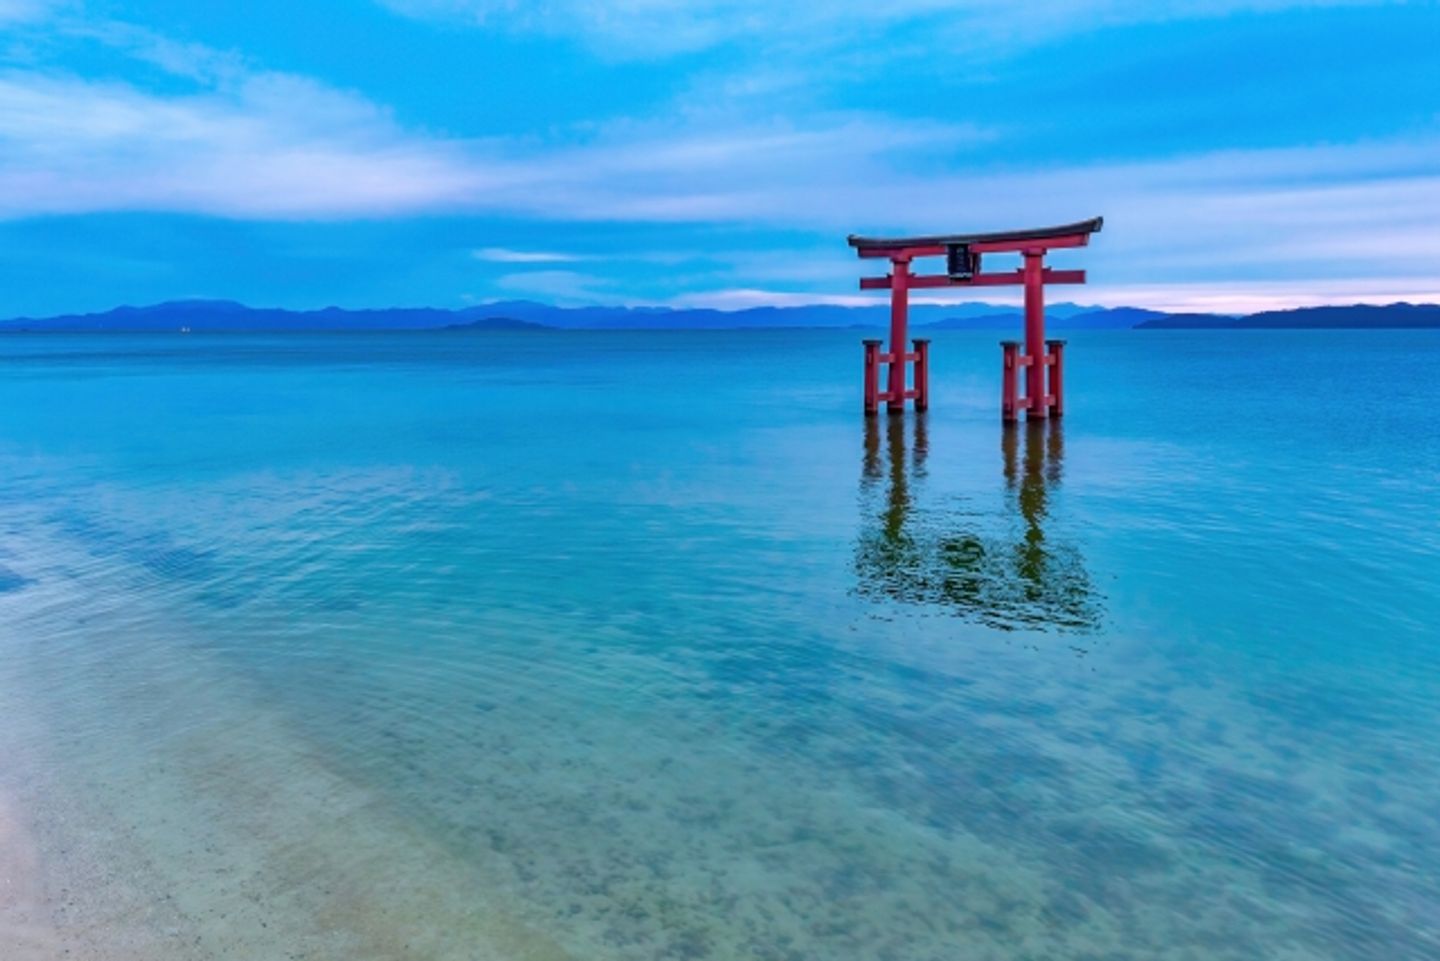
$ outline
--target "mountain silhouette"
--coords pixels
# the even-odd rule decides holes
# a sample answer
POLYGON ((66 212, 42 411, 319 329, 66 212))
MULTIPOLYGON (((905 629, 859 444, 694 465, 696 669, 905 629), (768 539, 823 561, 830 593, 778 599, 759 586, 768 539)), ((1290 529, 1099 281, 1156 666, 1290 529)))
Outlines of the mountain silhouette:
MULTIPOLYGON (((888 328, 889 305, 860 306, 812 305, 738 309, 601 306, 564 307, 528 301, 510 301, 452 309, 417 307, 354 309, 333 306, 315 310, 256 308, 228 300, 182 300, 141 307, 125 306, 102 312, 0 321, 0 332, 119 332, 523 330, 552 328, 568 330, 633 329, 696 330, 764 328, 888 328)), ((1399 304, 1308 307, 1235 316, 1163 312, 1132 307, 1094 308, 1062 303, 1047 307, 1047 325, 1052 331, 1134 329, 1407 329, 1440 328, 1440 304, 1399 304)), ((952 305, 913 305, 910 314, 912 330, 1014 330, 1022 315, 1019 309, 977 302, 952 305)))

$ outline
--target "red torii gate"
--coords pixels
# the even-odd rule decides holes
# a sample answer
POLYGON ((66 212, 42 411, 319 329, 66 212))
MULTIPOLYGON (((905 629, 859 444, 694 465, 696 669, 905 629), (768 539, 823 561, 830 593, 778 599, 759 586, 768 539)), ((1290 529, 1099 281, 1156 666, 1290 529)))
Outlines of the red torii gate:
POLYGON ((847 240, 861 258, 888 258, 893 266, 890 276, 860 279, 860 290, 891 290, 890 352, 881 353, 881 340, 865 340, 864 412, 868 415, 877 414, 879 402, 885 400, 889 414, 903 413, 905 401, 913 398, 917 412, 928 409, 929 339, 915 339, 913 352, 906 352, 909 289, 1024 285, 1025 338, 1023 355, 1016 341, 1003 341, 1002 418, 1008 422, 1016 420, 1021 409, 1034 419, 1063 414, 1063 340, 1045 340, 1044 321, 1044 285, 1085 283, 1084 270, 1054 270, 1044 266, 1044 256, 1050 249, 1084 247, 1104 223, 1101 217, 1055 227, 991 233, 897 238, 870 238, 851 235, 847 240), (1008 272, 982 272, 982 255, 990 253, 1021 253, 1024 267, 1008 272), (947 272, 942 275, 912 275, 909 270, 913 257, 946 256, 947 272), (890 365, 886 390, 879 390, 879 365, 890 365), (1017 371, 1027 367, 1025 397, 1019 396, 1017 371), (913 387, 906 389, 906 363, 914 362, 913 387))

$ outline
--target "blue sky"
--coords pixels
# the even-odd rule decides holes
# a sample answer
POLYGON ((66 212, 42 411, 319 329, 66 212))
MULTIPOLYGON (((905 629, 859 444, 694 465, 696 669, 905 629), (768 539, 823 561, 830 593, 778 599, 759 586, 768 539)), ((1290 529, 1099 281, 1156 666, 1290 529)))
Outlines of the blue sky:
POLYGON ((0 315, 41 314, 199 296, 296 307, 466 304, 499 299, 740 307, 758 303, 863 302, 846 233, 944 231, 1042 225, 1105 214, 1107 227, 1091 248, 1063 260, 1090 269, 1092 285, 1063 295, 1087 303, 1230 310, 1327 302, 1440 300, 1440 3, 1272 0, 909 0, 786 4, 769 0, 0 0, 0 315))

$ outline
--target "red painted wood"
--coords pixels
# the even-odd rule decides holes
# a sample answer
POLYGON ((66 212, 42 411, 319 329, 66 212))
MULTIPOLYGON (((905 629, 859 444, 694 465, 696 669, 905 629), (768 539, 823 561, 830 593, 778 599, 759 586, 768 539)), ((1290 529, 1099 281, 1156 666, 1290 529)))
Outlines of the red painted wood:
MULTIPOLYGON (((908 321, 908 300, 909 258, 898 257, 892 260, 890 351, 895 358, 903 357, 908 321)), ((891 398, 887 403, 888 412, 894 414, 904 412, 905 374, 905 360, 892 360, 889 366, 887 390, 891 398)))
POLYGON ((1044 419, 1048 412, 1048 406, 1045 402, 1046 391, 1045 386, 1046 373, 1044 365, 1036 361, 1043 357, 1045 341, 1044 330, 1044 310, 1043 251, 1027 250, 1024 254, 1025 353, 1031 362, 1027 372, 1026 394, 1032 400, 1026 416, 1033 419, 1044 419))
MULTIPOLYGON (((945 275, 911 275, 907 281, 908 289, 925 289, 951 287, 995 286, 1024 285, 1024 270, 978 274, 968 281, 955 281, 945 275)), ((1044 284, 1085 284, 1087 279, 1085 270, 1059 270, 1045 269, 1043 277, 1044 284)), ((860 289, 865 290, 891 289, 891 277, 861 278, 860 289)))
POLYGON ((883 239, 852 236, 848 240, 861 258, 888 258, 893 265, 890 276, 861 278, 860 290, 891 290, 890 350, 883 352, 879 341, 866 341, 865 412, 875 413, 881 400, 892 414, 902 412, 906 399, 914 399, 918 411, 929 407, 929 341, 915 340, 913 352, 904 351, 910 290, 968 287, 1022 286, 1024 290, 1024 349, 1016 341, 1003 342, 1002 416, 1007 422, 1016 420, 1021 409, 1031 418, 1040 419, 1064 413, 1063 341, 1045 340, 1044 287, 1048 284, 1086 284, 1085 270, 1052 270, 1043 265, 1048 250, 1085 247, 1092 233, 1101 229, 1101 219, 1025 231, 883 239), (912 275, 911 262, 914 257, 947 257, 951 247, 964 244, 972 256, 988 253, 1020 253, 1024 263, 1020 270, 980 272, 978 258, 968 266, 978 272, 966 279, 954 279, 947 275, 912 275), (888 364, 887 390, 879 391, 879 364, 888 364), (915 363, 913 388, 906 390, 906 364, 915 363), (1026 396, 1019 396, 1022 369, 1026 396))
POLYGON ((1002 341, 1002 421, 1012 422, 1017 419, 1018 372, 1018 343, 1014 341, 1002 341))
POLYGON ((1046 343, 1050 353, 1051 368, 1050 373, 1050 391, 1053 396, 1053 414, 1058 417, 1064 414, 1064 387, 1063 383, 1064 351, 1066 340, 1051 340, 1046 343))
MULTIPOLYGON (((972 253, 1004 253, 1038 249, 1042 250, 1083 247, 1088 245, 1090 234, 1076 234, 1039 240, 1005 240, 971 243, 969 247, 972 253)), ((857 248, 858 257, 869 259, 878 258, 944 256, 947 251, 946 246, 934 244, 922 244, 905 246, 873 246, 857 248)))
POLYGON ((929 384, 929 339, 916 339, 912 342, 915 349, 914 357, 915 363, 914 373, 915 389, 915 410, 922 412, 928 410, 929 384))
POLYGON ((893 258, 897 256, 913 257, 936 256, 944 256, 946 252, 946 247, 938 245, 925 245, 927 246, 889 247, 882 246, 876 247, 864 247, 856 249, 858 256, 865 259, 880 258, 893 258))
POLYGON ((877 339, 866 339, 864 343, 864 412, 868 415, 876 414, 878 410, 879 352, 881 341, 877 339))

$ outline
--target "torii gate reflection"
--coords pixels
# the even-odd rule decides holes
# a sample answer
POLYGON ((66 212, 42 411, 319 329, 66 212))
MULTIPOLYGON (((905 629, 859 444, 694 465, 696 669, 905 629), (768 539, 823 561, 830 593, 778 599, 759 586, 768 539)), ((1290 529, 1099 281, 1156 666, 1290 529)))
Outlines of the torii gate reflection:
POLYGON ((1059 421, 1035 421, 1009 427, 1002 433, 1001 454, 1007 509, 998 521, 974 510, 953 509, 922 503, 930 448, 929 427, 923 414, 914 419, 914 443, 907 444, 907 422, 902 418, 866 419, 861 484, 865 522, 857 542, 855 566, 861 596, 943 608, 996 629, 1088 631, 1100 626, 1102 601, 1093 586, 1077 546, 1048 540, 1045 529, 1050 513, 1050 495, 1062 482, 1064 450, 1063 429, 1059 421))

